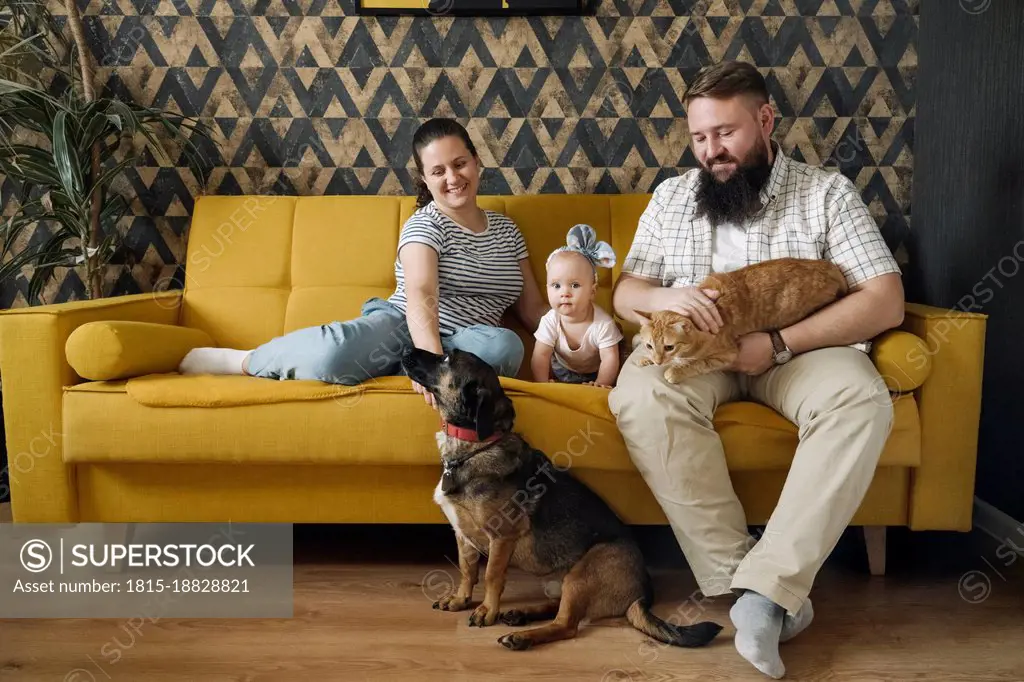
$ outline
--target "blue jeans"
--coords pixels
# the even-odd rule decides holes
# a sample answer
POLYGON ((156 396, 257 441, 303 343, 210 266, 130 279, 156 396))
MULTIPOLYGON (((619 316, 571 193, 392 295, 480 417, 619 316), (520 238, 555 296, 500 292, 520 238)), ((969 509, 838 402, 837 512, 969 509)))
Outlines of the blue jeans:
POLYGON ((593 382, 597 380, 598 372, 583 374, 574 371, 564 366, 557 358, 554 354, 552 354, 551 363, 552 374, 558 382, 565 383, 582 384, 588 382, 593 382))
MULTIPOLYGON (((365 302, 359 318, 300 329, 278 337, 254 349, 249 356, 248 374, 265 378, 315 380, 337 384, 354 385, 374 377, 405 374, 400 362, 403 353, 414 347, 404 313, 390 302, 375 297, 365 302)), ((513 377, 518 373, 524 354, 524 346, 518 335, 511 330, 485 325, 474 325, 441 337, 442 348, 447 352, 456 349, 472 352, 493 367, 499 375, 513 377)))

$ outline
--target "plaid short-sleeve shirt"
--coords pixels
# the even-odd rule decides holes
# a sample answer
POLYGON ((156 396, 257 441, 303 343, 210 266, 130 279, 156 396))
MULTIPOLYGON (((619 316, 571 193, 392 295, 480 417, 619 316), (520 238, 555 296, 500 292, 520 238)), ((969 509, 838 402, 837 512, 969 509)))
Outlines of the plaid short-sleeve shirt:
MULTIPOLYGON (((748 265, 770 259, 792 257, 830 260, 841 268, 851 288, 880 275, 901 271, 855 185, 841 173, 802 163, 786 157, 773 141, 775 158, 769 179, 761 193, 762 210, 742 226, 746 231, 746 257, 748 265)), ((679 287, 696 285, 712 272, 713 228, 708 219, 697 215, 696 192, 699 169, 692 169, 684 174, 663 181, 656 189, 642 216, 630 250, 623 264, 622 273, 658 280, 665 286, 679 287)))

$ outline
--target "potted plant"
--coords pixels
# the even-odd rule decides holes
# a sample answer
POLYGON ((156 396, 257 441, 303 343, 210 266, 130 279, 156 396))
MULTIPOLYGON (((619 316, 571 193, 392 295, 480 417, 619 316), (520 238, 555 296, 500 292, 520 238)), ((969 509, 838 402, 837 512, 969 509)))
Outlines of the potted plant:
POLYGON ((137 164, 147 150, 161 165, 174 166, 173 158, 180 157, 202 185, 210 169, 196 141, 214 144, 209 127, 198 119, 143 106, 114 97, 96 96, 92 83, 93 73, 75 2, 68 2, 68 23, 75 40, 69 43, 63 39, 45 6, 33 0, 0 0, 0 18, 6 13, 13 18, 3 28, 8 46, 0 56, 0 64, 18 62, 19 80, 10 79, 12 69, 0 69, 0 172, 21 186, 19 212, 0 224, 0 257, 7 256, 7 263, 0 265, 0 283, 31 265, 28 301, 34 304, 43 288, 59 267, 80 270, 89 298, 103 297, 104 270, 119 246, 118 221, 128 212, 127 198, 116 190, 124 182, 123 170, 137 164), (15 254, 15 246, 28 230, 42 222, 51 227, 51 238, 15 254), (39 76, 32 76, 25 63, 36 66, 39 76), (49 84, 42 83, 42 76, 52 74, 49 84))
MULTIPOLYGON (((216 145, 209 127, 198 119, 147 107, 95 92, 92 67, 76 2, 67 0, 67 24, 73 40, 67 40, 43 0, 0 0, 0 175, 14 181, 20 188, 18 209, 15 215, 0 219, 0 284, 14 279, 27 267, 32 270, 27 297, 29 304, 39 303, 43 288, 59 268, 78 270, 89 298, 103 298, 105 269, 120 246, 119 220, 128 212, 128 201, 120 191, 131 191, 123 172, 137 163, 147 150, 161 165, 176 166, 174 159, 182 159, 202 185, 207 181, 209 166, 200 149, 201 144, 216 145), (28 233, 41 224, 47 225, 50 237, 28 246, 28 233)), ((0 478, 0 490, 7 488, 0 478)))

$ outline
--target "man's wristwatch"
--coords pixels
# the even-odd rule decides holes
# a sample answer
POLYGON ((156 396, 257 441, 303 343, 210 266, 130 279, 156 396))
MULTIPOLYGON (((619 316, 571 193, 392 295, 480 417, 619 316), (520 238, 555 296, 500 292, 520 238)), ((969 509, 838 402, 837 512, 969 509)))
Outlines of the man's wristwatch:
POLYGON ((779 365, 784 364, 792 359, 793 353, 785 343, 780 333, 776 328, 768 331, 773 347, 773 361, 775 365, 779 365))

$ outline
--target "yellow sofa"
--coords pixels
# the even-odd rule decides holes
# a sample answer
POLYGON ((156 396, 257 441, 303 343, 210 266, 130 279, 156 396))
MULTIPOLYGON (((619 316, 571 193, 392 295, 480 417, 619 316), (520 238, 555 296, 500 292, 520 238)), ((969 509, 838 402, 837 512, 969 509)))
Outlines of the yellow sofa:
MULTIPOLYGON (((69 336, 92 321, 151 322, 154 337, 144 344, 146 326, 135 327, 123 352, 141 357, 166 347, 166 325, 199 329, 223 347, 249 348, 296 328, 356 316, 364 299, 392 293, 393 264, 400 227, 415 208, 412 197, 318 197, 244 196, 198 198, 189 236, 184 290, 5 311, 0 317, 0 359, 15 522, 243 521, 371 523, 445 523, 431 496, 440 472, 434 437, 439 418, 401 377, 380 378, 356 387, 238 377, 184 377, 172 372, 176 363, 144 376, 102 381, 86 381, 68 364, 69 336)), ((888 334, 876 344, 874 356, 895 396, 895 425, 873 483, 852 524, 966 531, 970 529, 986 317, 908 303, 903 332, 888 334)), ((633 466, 607 407, 605 389, 526 382, 527 361, 520 379, 502 380, 516 406, 518 430, 602 495, 627 522, 664 525, 664 515, 633 466)), ((765 523, 777 499, 797 442, 796 427, 766 407, 740 401, 723 406, 715 416, 736 488, 752 524, 765 523)), ((588 222, 624 258, 649 195, 595 196, 482 197, 483 206, 507 213, 523 229, 539 283, 546 254, 561 243, 569 226, 588 222)), ((599 301, 609 311, 614 269, 601 275, 599 301)), ((73 339, 77 358, 90 355, 89 340, 111 336, 81 334, 73 339)), ((96 347, 97 359, 111 349, 96 347)))

